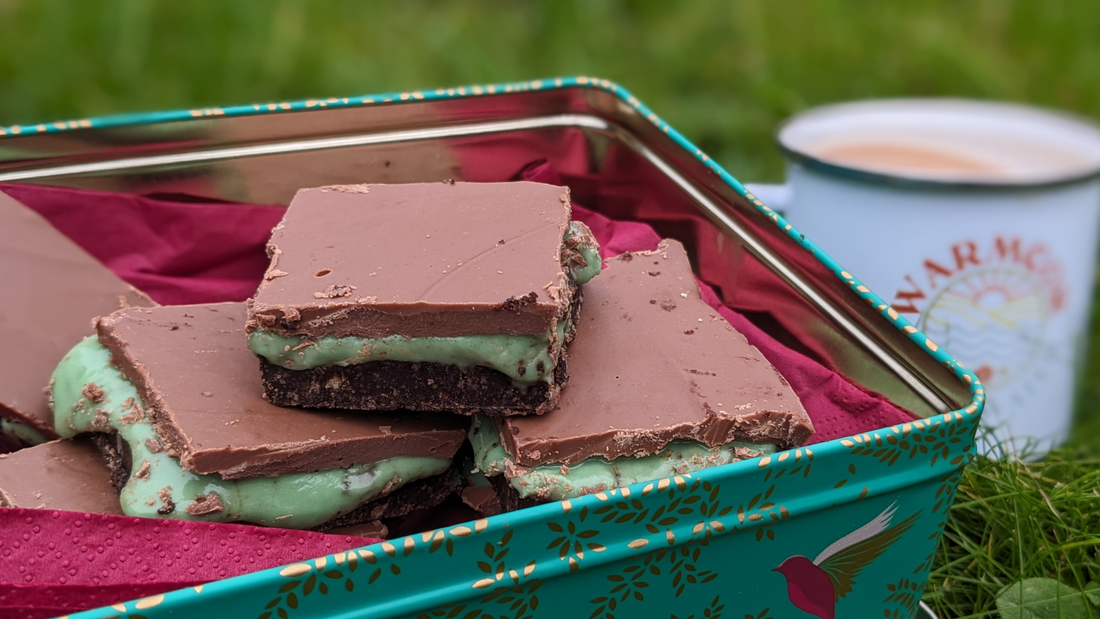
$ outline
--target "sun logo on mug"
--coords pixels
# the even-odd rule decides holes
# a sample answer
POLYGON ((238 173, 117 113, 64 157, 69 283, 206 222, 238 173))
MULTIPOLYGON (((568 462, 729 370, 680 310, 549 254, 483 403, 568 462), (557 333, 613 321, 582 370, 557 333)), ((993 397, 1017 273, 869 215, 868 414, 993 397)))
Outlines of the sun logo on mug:
POLYGON ((918 321, 918 327, 932 339, 951 350, 965 351, 980 379, 992 389, 1005 387, 1026 374, 1034 361, 1039 357, 1043 344, 1049 305, 1045 288, 1035 276, 1022 269, 1007 266, 979 269, 964 273, 945 284, 931 300, 918 321))
POLYGON ((1043 355, 1049 318, 1064 307, 1067 293, 1063 280, 1063 267, 1044 243, 1025 244, 1019 237, 996 236, 992 245, 984 248, 974 241, 965 241, 952 245, 952 261, 925 259, 923 273, 904 277, 910 287, 897 293, 893 307, 900 313, 919 313, 915 326, 943 347, 963 354, 967 363, 991 391, 1005 388, 1027 375, 1035 362, 1043 355), (924 287, 917 283, 922 280, 928 283, 924 287))

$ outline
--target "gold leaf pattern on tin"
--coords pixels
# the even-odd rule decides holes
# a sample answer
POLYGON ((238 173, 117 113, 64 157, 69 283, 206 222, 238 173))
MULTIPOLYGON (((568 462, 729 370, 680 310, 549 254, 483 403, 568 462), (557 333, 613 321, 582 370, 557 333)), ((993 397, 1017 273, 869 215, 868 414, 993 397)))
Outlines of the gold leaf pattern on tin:
POLYGON ((293 564, 285 567, 278 572, 281 577, 292 578, 306 573, 312 570, 312 565, 301 563, 293 564))
POLYGON ((135 604, 135 609, 140 610, 144 610, 155 607, 162 603, 165 598, 165 594, 156 595, 140 599, 135 604))

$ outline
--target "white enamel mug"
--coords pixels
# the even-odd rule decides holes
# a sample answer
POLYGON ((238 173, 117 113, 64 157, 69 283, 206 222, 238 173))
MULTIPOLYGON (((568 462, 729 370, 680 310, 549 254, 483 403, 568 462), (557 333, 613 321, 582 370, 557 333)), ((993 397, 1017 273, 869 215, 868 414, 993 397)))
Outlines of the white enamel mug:
POLYGON ((943 99, 897 99, 840 104, 810 110, 787 121, 778 132, 778 142, 788 160, 786 185, 748 185, 749 190, 782 213, 790 222, 983 380, 988 398, 983 420, 1001 440, 1035 438, 1045 450, 1065 440, 1072 418, 1075 382, 1083 365, 1100 230, 1100 128, 1077 117, 1012 104, 943 99))

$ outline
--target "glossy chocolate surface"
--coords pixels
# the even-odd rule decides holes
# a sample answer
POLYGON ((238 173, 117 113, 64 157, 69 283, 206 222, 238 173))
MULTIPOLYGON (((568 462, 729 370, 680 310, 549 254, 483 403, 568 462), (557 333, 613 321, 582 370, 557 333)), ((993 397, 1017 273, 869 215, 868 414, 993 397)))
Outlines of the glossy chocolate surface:
POLYGON ((157 433, 186 469, 201 473, 218 473, 230 479, 339 468, 401 456, 451 457, 465 439, 466 421, 457 416, 421 413, 336 413, 276 407, 263 397, 259 362, 247 347, 244 331, 245 307, 241 302, 125 310, 96 321, 100 341, 112 351, 112 361, 133 383, 153 414, 157 433))
POLYGON ((105 514, 123 515, 117 493, 111 484, 111 472, 97 448, 88 439, 80 438, 75 440, 58 440, 24 449, 11 454, 0 455, 0 506, 9 507, 52 509, 105 514))
POLYGON ((788 383, 768 361, 702 299, 682 245, 669 239, 652 252, 627 253, 607 261, 608 269, 585 288, 585 303, 569 353, 570 381, 562 393, 557 408, 541 416, 496 419, 506 449, 522 467, 554 463, 573 465, 595 455, 608 459, 654 453, 674 439, 690 439, 713 447, 734 441, 775 444, 782 450, 803 443, 813 432, 811 421, 788 383))
POLYGON ((0 192, 0 287, 3 291, 0 307, 0 338, 11 356, 0 374, 0 415, 30 425, 49 438, 58 436, 52 430, 52 417, 44 390, 56 365, 70 348, 92 333, 92 321, 96 316, 109 313, 125 306, 151 306, 152 301, 119 278, 35 212, 0 192))
POLYGON ((384 337, 395 333, 411 337, 492 334, 542 335, 569 310, 573 285, 562 265, 563 236, 570 223, 569 189, 540 183, 466 183, 442 182, 401 185, 347 185, 299 190, 268 244, 272 263, 250 306, 249 326, 286 335, 384 337))

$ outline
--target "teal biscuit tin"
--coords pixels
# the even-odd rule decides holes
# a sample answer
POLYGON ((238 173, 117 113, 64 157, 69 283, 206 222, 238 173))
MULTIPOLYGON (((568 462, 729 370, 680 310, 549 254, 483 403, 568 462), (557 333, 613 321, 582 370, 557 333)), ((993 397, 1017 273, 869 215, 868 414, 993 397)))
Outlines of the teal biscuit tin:
POLYGON ((754 459, 421 533, 359 549, 74 615, 86 617, 412 618, 658 617, 662 618, 914 617, 962 468, 969 460, 986 394, 980 381, 738 182, 622 87, 596 78, 572 77, 449 89, 122 116, 30 126, 0 127, 0 182, 27 182, 136 193, 186 193, 230 200, 286 204, 298 187, 355 182, 412 182, 450 178, 475 181, 507 180, 529 161, 546 158, 568 179, 576 201, 614 218, 639 220, 685 242, 697 271, 726 302, 778 338, 917 414, 918 420, 754 459))

